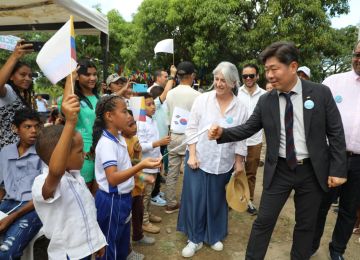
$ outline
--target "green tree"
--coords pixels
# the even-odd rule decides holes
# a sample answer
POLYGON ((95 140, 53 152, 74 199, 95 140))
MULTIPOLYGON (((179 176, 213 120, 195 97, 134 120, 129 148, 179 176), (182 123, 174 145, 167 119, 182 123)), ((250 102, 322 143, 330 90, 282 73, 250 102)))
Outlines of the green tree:
MULTIPOLYGON (((208 74, 221 61, 226 60, 234 63, 241 67, 244 63, 257 61, 258 55, 266 46, 275 41, 281 40, 294 41, 301 51, 301 64, 311 67, 315 81, 320 81, 324 75, 323 64, 325 59, 333 59, 343 54, 348 45, 341 42, 335 35, 342 32, 331 28, 330 17, 349 12, 348 1, 344 0, 337 1, 333 0, 274 0, 270 1, 250 0, 230 0, 226 1, 208 0, 144 0, 134 18, 132 32, 127 38, 129 44, 120 51, 128 67, 140 67, 146 61, 157 66, 165 67, 172 63, 171 55, 158 55, 154 58, 153 48, 158 41, 167 38, 174 38, 175 44, 175 63, 184 60, 192 60, 203 74, 208 74), (336 48, 335 43, 342 47, 342 52, 336 48)), ((350 38, 345 41, 355 41, 352 34, 347 34, 350 38)))

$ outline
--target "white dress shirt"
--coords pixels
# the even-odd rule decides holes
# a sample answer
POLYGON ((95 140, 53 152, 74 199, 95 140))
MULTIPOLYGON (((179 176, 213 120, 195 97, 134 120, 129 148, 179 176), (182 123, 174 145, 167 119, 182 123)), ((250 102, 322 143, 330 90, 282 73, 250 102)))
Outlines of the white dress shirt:
POLYGON ((360 154, 360 77, 353 70, 348 72, 332 75, 324 80, 323 84, 328 86, 330 88, 338 108, 341 115, 343 125, 345 134, 346 146, 347 150, 355 153, 360 154))
MULTIPOLYGON (((160 147, 157 147, 153 148, 153 142, 157 141, 161 138, 159 138, 159 133, 156 121, 150 117, 146 115, 146 122, 138 121, 137 122, 137 134, 139 141, 140 144, 142 148, 142 158, 144 159, 149 157, 154 158, 160 158, 161 156, 160 147)), ((144 174, 145 173, 151 173, 153 174, 159 172, 159 169, 143 169, 144 174)))
MULTIPOLYGON (((216 93, 214 89, 213 91, 202 94, 196 98, 191 110, 189 122, 185 132, 187 138, 195 135, 199 131, 214 124, 216 124, 226 128, 231 127, 245 123, 247 119, 247 109, 235 95, 233 99, 223 115, 221 113, 220 107, 216 98, 216 93)), ((205 133, 194 139, 189 141, 188 144, 192 144, 196 143, 196 154, 197 158, 200 162, 200 169, 208 173, 215 174, 221 174, 229 172, 233 168, 235 161, 235 153, 245 157, 247 154, 246 140, 222 144, 217 144, 216 140, 209 140, 206 131, 205 133)))
POLYGON ((32 190, 33 198, 35 209, 43 225, 43 229, 46 237, 50 239, 50 243, 48 249, 49 260, 67 259, 67 255, 72 259, 81 259, 90 255, 96 252, 106 245, 106 240, 97 222, 97 214, 94 199, 79 171, 65 172, 55 192, 54 197, 46 200, 43 198, 42 189, 49 171, 48 166, 43 167, 43 173, 35 178, 32 190))
MULTIPOLYGON (((256 88, 254 92, 251 95, 243 84, 243 86, 239 88, 238 97, 243 104, 247 107, 248 114, 248 118, 251 116, 254 110, 261 95, 262 95, 267 92, 265 90, 261 88, 256 84, 255 88, 256 88)), ((261 130, 246 140, 247 147, 248 146, 253 146, 262 143, 262 140, 263 130, 261 130)))
MULTIPOLYGON (((298 77, 297 82, 291 91, 295 93, 291 96, 291 100, 293 105, 293 132, 294 142, 297 161, 298 160, 309 158, 309 154, 306 143, 303 113, 303 108, 302 83, 298 77)), ((285 122, 285 118, 286 98, 282 95, 279 94, 282 93, 278 91, 279 98, 280 118, 281 125, 280 134, 280 141, 279 156, 285 158, 286 158, 286 141, 285 122)))

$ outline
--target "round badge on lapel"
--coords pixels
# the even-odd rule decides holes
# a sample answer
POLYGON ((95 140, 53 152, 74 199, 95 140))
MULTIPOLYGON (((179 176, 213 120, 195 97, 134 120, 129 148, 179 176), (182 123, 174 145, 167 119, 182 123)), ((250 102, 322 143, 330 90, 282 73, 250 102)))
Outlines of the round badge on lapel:
POLYGON ((336 103, 341 103, 343 100, 342 96, 338 95, 336 97, 335 95, 335 99, 334 97, 336 103))
POLYGON ((311 100, 306 100, 304 103, 304 107, 307 109, 313 109, 314 107, 314 102, 311 100))
POLYGON ((232 117, 228 117, 227 116, 226 121, 228 124, 232 124, 233 122, 233 118, 232 117))

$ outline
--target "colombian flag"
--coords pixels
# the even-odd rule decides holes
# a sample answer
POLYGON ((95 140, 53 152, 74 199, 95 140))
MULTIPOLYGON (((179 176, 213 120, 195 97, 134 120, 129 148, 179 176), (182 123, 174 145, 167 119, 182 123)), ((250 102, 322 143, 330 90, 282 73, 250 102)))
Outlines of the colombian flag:
POLYGON ((135 121, 139 121, 146 122, 146 115, 145 98, 143 97, 131 97, 130 100, 130 109, 132 110, 133 116, 135 121))
POLYGON ((73 16, 70 16, 70 40, 71 54, 71 58, 76 61, 76 51, 75 38, 74 25, 73 20, 73 16))
POLYGON ((47 78, 54 84, 69 75, 72 71, 76 69, 77 65, 76 59, 75 40, 73 17, 71 16, 68 22, 65 23, 45 44, 37 56, 36 61, 42 71, 47 78))
POLYGON ((146 122, 146 114, 145 99, 144 97, 141 97, 140 113, 139 117, 139 121, 146 122))

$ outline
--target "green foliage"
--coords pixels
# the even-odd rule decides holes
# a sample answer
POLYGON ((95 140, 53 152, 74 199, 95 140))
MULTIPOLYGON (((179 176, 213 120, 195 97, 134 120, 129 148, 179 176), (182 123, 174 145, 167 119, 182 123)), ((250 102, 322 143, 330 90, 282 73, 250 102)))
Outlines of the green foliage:
MULTIPOLYGON (((168 38, 173 38, 175 46, 175 65, 184 60, 192 60, 198 68, 200 78, 206 78, 211 80, 211 72, 218 63, 225 60, 235 63, 240 70, 243 64, 250 62, 257 62, 258 54, 270 43, 281 40, 294 41, 301 53, 301 65, 305 65, 311 68, 314 81, 320 81, 329 74, 345 71, 350 68, 350 55, 357 36, 357 29, 353 26, 341 29, 335 29, 331 28, 330 18, 349 12, 348 0, 228 0, 224 1, 212 0, 144 0, 132 22, 126 22, 121 16, 117 10, 111 10, 107 15, 109 22, 110 49, 109 56, 109 73, 124 71, 127 75, 137 70, 151 72, 158 68, 168 68, 172 62, 172 55, 159 53, 155 56, 153 50, 158 41, 168 38)), ((102 53, 99 36, 76 36, 77 58, 93 58, 101 76, 102 62, 102 53)), ((21 36, 28 40, 47 40, 52 34, 40 33, 29 33, 21 36)), ((34 72, 39 70, 35 62, 36 54, 32 54, 23 59, 32 66, 34 72)), ((45 90, 49 87, 54 88, 41 76, 36 81, 36 86, 45 90)), ((4 63, 10 52, 0 50, 0 64, 4 63)))
POLYGON ((152 50, 158 41, 167 38, 173 38, 175 45, 175 64, 183 60, 192 60, 196 65, 201 73, 200 77, 208 75, 219 62, 226 60, 234 63, 240 67, 245 63, 256 62, 259 54, 270 43, 281 40, 292 41, 299 47, 301 54, 301 65, 306 65, 312 69, 313 81, 321 81, 327 74, 348 69, 350 64, 346 64, 345 56, 349 53, 356 38, 356 32, 355 27, 337 30, 330 27, 330 17, 349 12, 348 1, 322 0, 274 0, 270 1, 256 0, 229 0, 225 1, 209 0, 144 0, 134 18, 132 30, 127 39, 127 43, 120 51, 126 65, 133 68, 141 68, 144 63, 150 63, 155 67, 168 67, 172 62, 172 54, 158 54, 155 58, 152 50))

